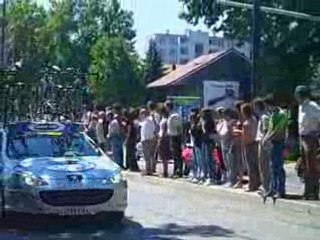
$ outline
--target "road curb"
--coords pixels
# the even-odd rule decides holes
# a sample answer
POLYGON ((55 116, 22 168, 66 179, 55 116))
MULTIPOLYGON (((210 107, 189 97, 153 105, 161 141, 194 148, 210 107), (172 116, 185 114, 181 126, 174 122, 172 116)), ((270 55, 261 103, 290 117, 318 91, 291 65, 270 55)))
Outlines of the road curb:
MULTIPOLYGON (((219 190, 219 193, 225 193, 233 195, 238 195, 241 199, 245 201, 250 200, 257 201, 261 202, 261 206, 265 206, 262 202, 262 198, 256 193, 250 193, 246 192, 242 189, 234 189, 219 185, 214 185, 208 186, 190 183, 185 179, 176 179, 164 178, 156 176, 141 176, 141 174, 132 172, 125 172, 124 175, 130 178, 138 178, 152 183, 169 184, 167 183, 174 184, 180 184, 185 186, 194 187, 200 189, 212 190, 213 194, 218 192, 215 190, 219 190)), ((277 199, 275 208, 276 207, 286 208, 290 211, 303 212, 314 215, 320 216, 320 202, 314 201, 297 200, 285 199, 277 199)), ((268 199, 267 205, 272 204, 272 200, 268 199)))

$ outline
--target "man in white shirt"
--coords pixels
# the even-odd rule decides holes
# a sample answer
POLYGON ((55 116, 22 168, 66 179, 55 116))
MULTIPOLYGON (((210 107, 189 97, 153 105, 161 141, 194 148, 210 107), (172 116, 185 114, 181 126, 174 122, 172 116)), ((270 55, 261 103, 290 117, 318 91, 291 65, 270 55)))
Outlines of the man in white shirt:
POLYGON ((181 116, 177 113, 173 111, 173 106, 172 102, 168 101, 164 104, 170 114, 168 120, 167 127, 168 133, 170 140, 170 147, 174 162, 174 176, 181 177, 182 177, 183 173, 183 169, 182 150, 182 141, 183 125, 181 116))
POLYGON ((298 86, 295 91, 295 96, 299 104, 299 112, 298 119, 300 140, 301 140, 300 146, 301 150, 302 162, 304 166, 305 188, 304 196, 306 200, 319 200, 319 189, 320 167, 320 160, 318 156, 319 146, 320 124, 320 106, 315 102, 310 100, 309 89, 305 86, 298 86))
POLYGON ((156 166, 158 157, 158 147, 157 145, 158 141, 158 137, 160 129, 160 117, 156 110, 157 110, 157 106, 154 102, 150 101, 147 104, 149 114, 148 118, 154 123, 154 140, 153 138, 154 143, 153 143, 154 145, 152 149, 153 149, 154 153, 154 159, 153 163, 152 170, 155 174, 156 170, 156 166))
POLYGON ((155 126, 153 121, 149 115, 146 109, 141 109, 140 112, 140 117, 141 121, 140 126, 140 135, 142 146, 143 153, 146 165, 146 170, 145 175, 152 175, 153 173, 154 163, 155 159, 154 152, 154 142, 155 126))
POLYGON ((88 108, 85 104, 83 107, 84 108, 82 118, 81 116, 81 121, 83 125, 87 128, 90 122, 91 117, 92 113, 93 112, 89 109, 88 108))

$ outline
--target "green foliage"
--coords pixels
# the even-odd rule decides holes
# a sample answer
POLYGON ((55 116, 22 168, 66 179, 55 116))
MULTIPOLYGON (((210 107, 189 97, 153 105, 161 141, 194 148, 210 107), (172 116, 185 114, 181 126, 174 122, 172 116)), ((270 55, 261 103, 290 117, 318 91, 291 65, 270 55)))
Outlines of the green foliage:
POLYGON ((46 52, 46 46, 43 40, 41 32, 44 30, 48 16, 44 9, 36 5, 33 1, 21 0, 14 1, 9 9, 8 16, 8 25, 10 41, 12 44, 12 48, 8 56, 15 62, 19 61, 23 58, 23 66, 22 73, 28 80, 32 79, 32 73, 38 69, 42 65, 45 60, 46 52))
MULTIPOLYGON (((275 89, 281 92, 292 92, 295 85, 302 83, 308 83, 313 75, 320 60, 320 24, 317 22, 312 22, 274 14, 262 13, 262 31, 261 35, 262 57, 259 65, 260 75, 259 90, 263 93, 275 89)), ((214 0, 199 1, 197 0, 178 0, 184 4, 184 11, 180 16, 190 23, 195 24, 202 21, 215 32, 223 31, 225 36, 243 41, 251 41, 251 32, 252 14, 251 10, 224 6, 216 4, 214 0)), ((305 1, 287 0, 262 0, 262 6, 266 6, 303 12, 311 14, 320 12, 320 2, 316 3, 312 0, 305 1)), ((239 2, 248 3, 252 3, 252 0, 236 0, 239 2)))
POLYGON ((91 53, 92 57, 92 63, 90 71, 99 73, 98 80, 94 80, 90 82, 91 85, 95 91, 95 95, 99 103, 104 102, 119 102, 125 105, 139 101, 139 96, 141 92, 142 86, 139 80, 138 72, 136 68, 138 61, 137 56, 130 52, 130 45, 121 37, 114 37, 110 38, 106 37, 98 40, 94 46, 91 53))
POLYGON ((154 40, 150 40, 149 42, 149 46, 148 50, 146 54, 145 62, 144 77, 145 83, 147 84, 159 78, 163 75, 163 71, 162 60, 157 48, 156 44, 154 40))
POLYGON ((119 0, 109 0, 105 1, 95 0, 50 0, 50 7, 46 10, 41 6, 37 5, 34 0, 12 0, 8 8, 8 27, 11 46, 9 58, 16 62, 23 58, 23 67, 21 75, 30 80, 35 81, 39 79, 39 73, 42 67, 47 63, 58 66, 62 69, 72 67, 86 73, 94 70, 98 71, 99 79, 91 78, 90 82, 97 97, 101 100, 112 98, 119 99, 120 95, 125 95, 129 92, 128 97, 123 99, 133 101, 138 96, 142 94, 140 84, 136 84, 142 74, 141 65, 133 46, 136 34, 134 28, 133 13, 122 9, 119 0), (100 82, 104 82, 113 87, 114 91, 105 86, 100 82), (132 87, 137 87, 140 91, 132 91, 132 87))

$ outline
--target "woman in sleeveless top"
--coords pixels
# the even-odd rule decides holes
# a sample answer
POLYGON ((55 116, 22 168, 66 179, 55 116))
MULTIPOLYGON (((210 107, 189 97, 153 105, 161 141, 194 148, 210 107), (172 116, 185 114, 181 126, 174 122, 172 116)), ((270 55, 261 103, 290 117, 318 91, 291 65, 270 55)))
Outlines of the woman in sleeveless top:
POLYGON ((243 184, 243 177, 245 168, 244 165, 244 153, 241 139, 241 135, 243 124, 243 120, 241 116, 241 106, 244 102, 240 101, 235 104, 236 106, 236 110, 233 115, 234 115, 231 120, 229 124, 229 126, 232 130, 232 134, 231 147, 229 154, 232 159, 231 161, 234 165, 236 173, 236 176, 233 176, 232 179, 231 183, 232 187, 237 188, 242 188, 243 184))
POLYGON ((260 183, 260 178, 258 162, 257 149, 257 145, 255 140, 257 131, 257 121, 253 114, 253 112, 250 103, 242 104, 241 110, 241 114, 243 119, 243 127, 241 135, 242 143, 244 151, 244 156, 246 161, 248 172, 249 178, 249 182, 248 191, 255 191, 259 189, 260 183))

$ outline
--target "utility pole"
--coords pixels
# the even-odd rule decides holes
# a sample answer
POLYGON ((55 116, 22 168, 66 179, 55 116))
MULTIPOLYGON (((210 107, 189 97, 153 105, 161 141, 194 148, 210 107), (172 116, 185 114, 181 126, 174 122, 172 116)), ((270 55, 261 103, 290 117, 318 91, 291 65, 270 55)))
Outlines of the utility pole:
POLYGON ((253 4, 252 21, 252 59, 251 80, 251 97, 252 99, 255 95, 257 90, 257 81, 259 81, 258 70, 258 64, 260 55, 260 51, 261 23, 261 0, 254 0, 253 4))
POLYGON ((2 7, 2 13, 1 30, 1 66, 4 67, 5 63, 5 54, 6 36, 6 0, 3 0, 2 7))
POLYGON ((231 0, 215 0, 216 4, 228 7, 232 7, 253 10, 252 17, 253 15, 252 26, 252 61, 251 84, 251 97, 256 94, 257 86, 257 82, 259 81, 257 71, 258 73, 257 67, 259 59, 259 54, 261 31, 261 12, 277 15, 290 17, 295 19, 299 19, 306 20, 312 22, 320 22, 320 16, 316 15, 312 15, 300 12, 298 12, 277 8, 261 6, 261 0, 253 0, 253 4, 249 4, 235 1, 231 0))

